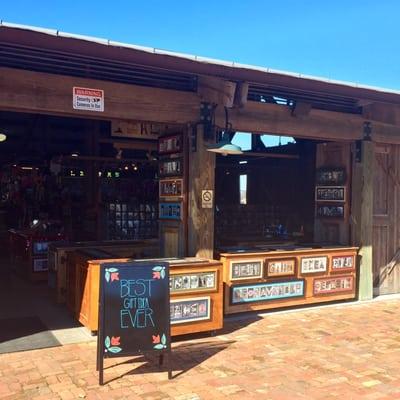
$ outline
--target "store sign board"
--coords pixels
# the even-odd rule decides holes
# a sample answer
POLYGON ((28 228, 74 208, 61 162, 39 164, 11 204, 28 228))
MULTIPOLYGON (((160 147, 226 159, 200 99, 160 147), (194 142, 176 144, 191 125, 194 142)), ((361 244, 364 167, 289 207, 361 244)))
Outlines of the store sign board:
POLYGON ((251 279, 262 278, 263 274, 263 259, 249 260, 231 261, 230 264, 230 280, 236 280, 251 279))
POLYGON ((301 259, 301 273, 304 274, 309 274, 316 273, 325 272, 327 271, 328 259, 325 255, 321 257, 305 257, 301 259))
POLYGON ((355 266, 355 256, 353 255, 341 255, 339 256, 332 256, 332 267, 331 265, 332 272, 342 271, 347 270, 354 270, 355 266))
POLYGON ((267 260, 267 275, 268 277, 291 276, 295 275, 296 267, 296 258, 291 258, 289 259, 281 259, 267 260))
POLYGON ((99 112, 104 112, 104 91, 100 89, 95 89, 80 87, 73 87, 73 109, 80 110, 99 112))
POLYGON ((339 276, 335 277, 323 278, 314 279, 313 286, 313 294, 316 295, 331 294, 343 292, 350 292, 354 290, 354 277, 351 275, 347 276, 339 276))
POLYGON ((231 305, 255 302, 276 300, 299 297, 303 297, 305 292, 305 280, 292 280, 294 281, 261 283, 260 284, 233 286, 231 289, 231 305))
POLYGON ((126 262, 124 263, 107 263, 101 264, 100 277, 100 320, 98 336, 98 368, 100 372, 100 385, 103 380, 103 359, 107 357, 120 357, 153 352, 159 354, 170 353, 171 349, 170 343, 169 290, 169 263, 155 262, 126 262))
POLYGON ((345 198, 346 188, 343 186, 317 186, 316 189, 315 196, 315 200, 319 202, 327 202, 332 201, 341 202, 345 202, 345 198))
POLYGON ((216 272, 198 272, 200 273, 184 274, 175 274, 170 276, 170 293, 175 292, 179 293, 186 292, 195 291, 216 290, 216 272))
POLYGON ((200 298, 194 298, 178 300, 172 300, 170 306, 170 314, 171 324, 175 324, 191 322, 210 319, 211 311, 210 312, 211 302, 210 297, 204 297, 200 298))

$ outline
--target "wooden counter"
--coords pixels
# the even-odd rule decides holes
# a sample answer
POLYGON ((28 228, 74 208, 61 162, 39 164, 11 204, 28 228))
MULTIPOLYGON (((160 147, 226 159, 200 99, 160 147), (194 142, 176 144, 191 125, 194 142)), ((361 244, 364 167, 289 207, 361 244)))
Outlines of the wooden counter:
MULTIPOLYGON (((217 330, 223 327, 223 294, 222 265, 219 261, 193 258, 185 259, 157 259, 170 262, 170 285, 171 301, 170 305, 171 319, 171 336, 217 330)), ((98 313, 100 270, 100 263, 128 262, 133 260, 128 258, 114 259, 103 259, 91 260, 77 252, 75 257, 77 281, 75 317, 85 326, 93 332, 98 330, 98 313)))
POLYGON ((257 311, 285 307, 351 299, 356 298, 356 291, 357 271, 356 266, 358 249, 354 247, 332 247, 328 248, 305 248, 270 251, 250 251, 220 254, 224 269, 224 313, 229 314, 250 311, 257 311))

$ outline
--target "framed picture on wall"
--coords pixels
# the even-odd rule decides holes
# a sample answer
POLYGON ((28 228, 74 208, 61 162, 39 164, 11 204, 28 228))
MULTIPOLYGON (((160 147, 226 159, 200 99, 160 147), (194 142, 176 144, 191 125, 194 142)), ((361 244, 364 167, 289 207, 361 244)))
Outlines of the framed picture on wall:
POLYGON ((346 182, 346 172, 345 168, 341 167, 322 167, 317 169, 316 176, 316 183, 319 185, 344 185, 346 182))
POLYGON ((183 196, 183 179, 161 179, 159 182, 159 196, 162 197, 178 197, 183 196))
POLYGON ((182 218, 182 204, 179 202, 160 202, 159 205, 159 218, 162 219, 177 220, 181 220, 182 218))
POLYGON ((334 218, 343 219, 344 217, 344 205, 317 205, 316 212, 316 216, 319 218, 334 218))
POLYGON ((315 200, 318 202, 333 202, 331 201, 340 202, 345 202, 346 192, 346 187, 344 186, 316 186, 315 193, 315 200))
POLYGON ((158 141, 158 152, 160 155, 177 153, 181 153, 183 149, 182 142, 182 135, 180 134, 175 134, 177 135, 172 135, 168 136, 160 137, 158 141))
POLYGON ((159 175, 160 177, 181 176, 183 173, 183 163, 182 158, 176 158, 172 159, 168 159, 162 160, 159 163, 159 175))

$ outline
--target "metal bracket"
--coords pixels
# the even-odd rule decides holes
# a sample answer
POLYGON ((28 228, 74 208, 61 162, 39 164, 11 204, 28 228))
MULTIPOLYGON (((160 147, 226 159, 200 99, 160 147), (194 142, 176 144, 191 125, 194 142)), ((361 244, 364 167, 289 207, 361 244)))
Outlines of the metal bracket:
POLYGON ((371 122, 367 121, 365 121, 363 125, 363 140, 370 141, 372 140, 372 129, 371 122))
POLYGON ((215 107, 213 104, 205 102, 201 102, 200 109, 200 123, 202 123, 204 127, 203 131, 204 139, 205 141, 213 139, 213 120, 215 107))

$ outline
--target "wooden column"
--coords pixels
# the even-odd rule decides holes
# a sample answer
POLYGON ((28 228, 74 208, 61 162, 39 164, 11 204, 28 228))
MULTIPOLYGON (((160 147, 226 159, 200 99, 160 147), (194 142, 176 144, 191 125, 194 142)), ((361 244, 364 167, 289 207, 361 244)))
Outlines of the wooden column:
POLYGON ((373 182, 374 160, 374 143, 371 141, 363 140, 360 147, 361 153, 361 160, 354 163, 353 174, 352 207, 352 233, 353 243, 360 248, 359 253, 359 300, 370 300, 373 296, 373 251, 372 247, 373 231, 373 182))
POLYGON ((189 194, 188 205, 188 246, 189 256, 195 256, 207 258, 213 258, 214 236, 214 203, 212 208, 202 208, 202 190, 212 190, 214 194, 215 176, 215 154, 207 151, 205 147, 206 143, 203 136, 203 128, 201 125, 197 127, 197 145, 196 151, 189 150, 189 166, 188 189, 189 194))

